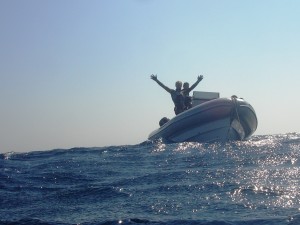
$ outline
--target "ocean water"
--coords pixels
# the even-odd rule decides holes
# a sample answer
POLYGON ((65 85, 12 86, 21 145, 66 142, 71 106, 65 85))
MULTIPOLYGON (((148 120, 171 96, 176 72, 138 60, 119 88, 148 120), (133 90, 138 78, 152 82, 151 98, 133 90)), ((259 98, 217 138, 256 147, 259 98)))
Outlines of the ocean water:
POLYGON ((18 153, 11 152, 0 155, 0 224, 10 225, 15 224, 26 224, 93 225, 161 224, 190 225, 248 225, 252 224, 265 225, 273 224, 280 225, 292 225, 300 224, 300 133, 289 133, 278 135, 263 135, 253 136, 250 140, 242 142, 218 143, 207 144, 190 143, 165 144, 160 141, 152 142, 148 141, 136 145, 116 146, 93 148, 78 148, 18 153))

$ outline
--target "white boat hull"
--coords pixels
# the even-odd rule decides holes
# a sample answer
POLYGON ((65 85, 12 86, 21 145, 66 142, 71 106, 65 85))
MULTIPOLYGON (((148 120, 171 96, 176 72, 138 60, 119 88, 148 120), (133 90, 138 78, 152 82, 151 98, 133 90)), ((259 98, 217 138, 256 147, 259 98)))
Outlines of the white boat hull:
POLYGON ((242 99, 218 98, 220 99, 214 99, 196 106, 176 116, 170 120, 158 129, 154 131, 149 135, 149 139, 153 140, 161 138, 168 142, 184 142, 188 141, 195 142, 213 142, 217 141, 224 142, 234 140, 244 140, 250 137, 255 131, 257 127, 257 118, 253 107, 248 103, 242 99))

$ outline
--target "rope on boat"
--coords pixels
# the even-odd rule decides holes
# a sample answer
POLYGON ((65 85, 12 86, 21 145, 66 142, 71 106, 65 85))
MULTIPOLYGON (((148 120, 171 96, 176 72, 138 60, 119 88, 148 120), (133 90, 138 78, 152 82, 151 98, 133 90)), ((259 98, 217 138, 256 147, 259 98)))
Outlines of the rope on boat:
MULTIPOLYGON (((232 103, 233 101, 235 113, 237 117, 239 123, 241 124, 238 112, 237 96, 236 95, 232 95, 231 97, 232 103)), ((231 128, 229 127, 227 135, 227 139, 229 139, 230 130, 231 128)))
POLYGON ((237 102, 237 97, 238 96, 235 95, 231 96, 232 101, 234 102, 236 114, 237 116, 238 122, 241 124, 238 112, 237 107, 238 107, 237 102))

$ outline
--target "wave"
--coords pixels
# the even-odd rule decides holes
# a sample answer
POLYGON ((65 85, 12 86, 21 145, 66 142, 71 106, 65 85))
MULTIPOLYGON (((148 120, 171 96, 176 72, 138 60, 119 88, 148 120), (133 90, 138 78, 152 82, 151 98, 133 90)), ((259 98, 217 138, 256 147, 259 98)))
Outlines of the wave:
POLYGON ((231 220, 233 221, 223 220, 180 220, 154 221, 146 219, 135 218, 129 219, 123 219, 111 220, 100 222, 92 222, 74 223, 52 222, 44 221, 37 219, 31 219, 31 218, 14 221, 0 221, 0 225, 60 225, 145 225, 204 225, 254 225, 252 224, 259 225, 296 225, 300 224, 300 215, 294 215, 296 216, 291 216, 284 218, 273 218, 263 219, 257 218, 259 219, 231 220))
MULTIPOLYGON (((69 149, 58 149, 38 151, 24 152, 8 152, 0 154, 0 159, 10 159, 13 157, 15 160, 25 158, 29 156, 33 158, 45 157, 62 156, 70 153, 83 154, 88 152, 99 151, 119 151, 137 149, 141 150, 148 149, 154 146, 159 146, 163 145, 164 147, 169 146, 179 146, 183 144, 189 145, 191 142, 179 143, 166 143, 161 139, 156 140, 147 140, 138 144, 134 145, 111 146, 99 147, 89 147, 91 148, 83 147, 76 147, 69 149)), ((269 135, 256 135, 252 136, 249 140, 240 142, 240 141, 229 142, 229 144, 245 145, 247 147, 254 147, 267 145, 271 146, 283 144, 300 144, 300 133, 294 132, 290 132, 292 133, 269 135)), ((226 143, 202 143, 202 145, 208 148, 215 145, 226 145, 226 143)))
POLYGON ((222 143, 178 143, 168 144, 160 140, 143 142, 136 145, 129 145, 87 148, 56 149, 48 151, 37 151, 24 153, 8 152, 0 155, 0 225, 23 224, 63 225, 78 224, 83 225, 130 224, 144 224, 167 225, 171 224, 202 225, 248 225, 252 224, 267 225, 271 224, 282 225, 300 224, 299 210, 300 206, 300 134, 296 133, 274 135, 255 135, 249 141, 222 143))

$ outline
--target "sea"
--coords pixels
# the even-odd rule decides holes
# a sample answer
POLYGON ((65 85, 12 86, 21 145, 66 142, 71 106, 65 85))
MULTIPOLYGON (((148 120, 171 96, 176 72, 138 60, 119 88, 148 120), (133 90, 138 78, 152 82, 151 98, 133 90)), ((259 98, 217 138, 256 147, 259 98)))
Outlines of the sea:
POLYGON ((148 141, 134 145, 129 145, 87 148, 83 147, 26 152, 27 153, 9 152, 0 155, 0 225, 142 225, 267 225, 300 225, 300 133, 289 133, 275 135, 256 135, 245 141, 237 141, 226 143, 180 143, 166 144, 162 140, 148 141))

